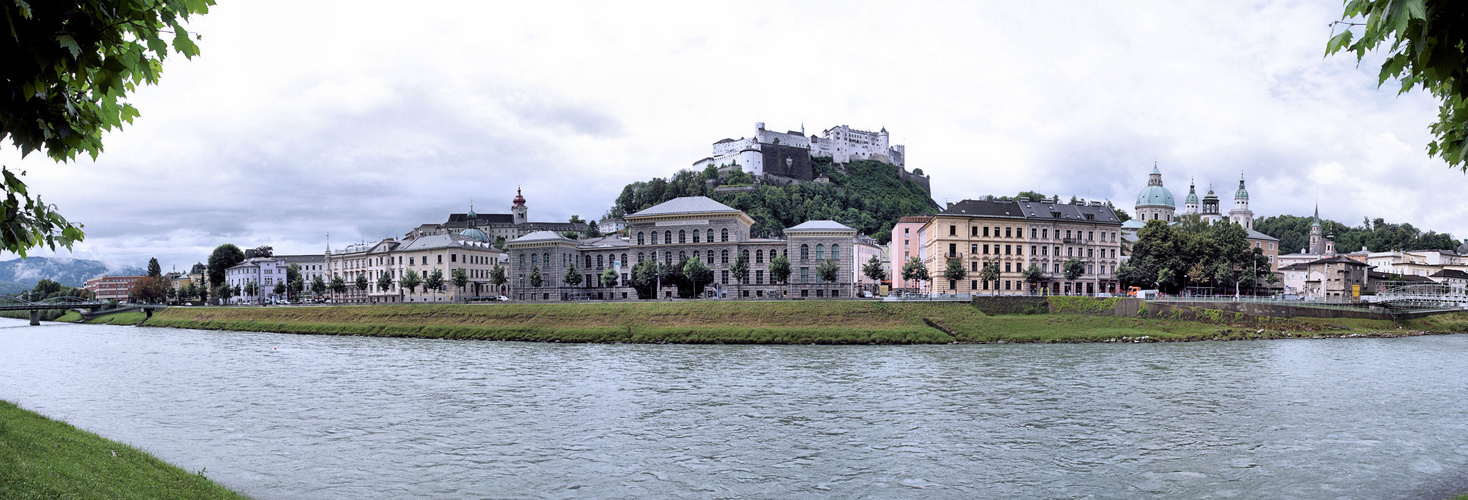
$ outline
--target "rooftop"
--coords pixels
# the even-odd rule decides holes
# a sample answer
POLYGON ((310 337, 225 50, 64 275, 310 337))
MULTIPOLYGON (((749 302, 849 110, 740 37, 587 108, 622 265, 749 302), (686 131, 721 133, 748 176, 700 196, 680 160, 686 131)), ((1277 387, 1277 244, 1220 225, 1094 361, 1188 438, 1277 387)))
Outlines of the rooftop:
POLYGON ((856 231, 855 229, 844 225, 832 220, 812 220, 784 229, 787 233, 793 231, 797 232, 804 231, 856 231))
POLYGON ((676 198, 630 215, 626 218, 693 213, 741 213, 740 211, 704 196, 676 198))

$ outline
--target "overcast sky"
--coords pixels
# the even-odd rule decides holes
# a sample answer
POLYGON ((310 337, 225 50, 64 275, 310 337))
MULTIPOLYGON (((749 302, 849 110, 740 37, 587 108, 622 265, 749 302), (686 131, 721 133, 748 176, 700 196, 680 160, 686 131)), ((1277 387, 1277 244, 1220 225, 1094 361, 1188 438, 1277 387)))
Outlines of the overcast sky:
POLYGON ((7 143, 0 160, 28 170, 27 182, 71 219, 86 224, 87 239, 70 255, 138 266, 156 255, 167 269, 203 261, 218 244, 271 245, 280 253, 318 253, 328 247, 398 235, 422 223, 444 221, 449 212, 507 213, 517 186, 523 186, 533 221, 600 216, 627 183, 672 174, 708 154, 718 138, 751 136, 755 122, 813 133, 842 123, 870 131, 884 127, 907 149, 908 166, 931 174, 936 202, 1030 190, 1111 201, 1130 210, 1155 161, 1180 206, 1190 178, 1230 199, 1242 171, 1257 215, 1309 214, 1318 199, 1322 216, 1356 226, 1367 216, 1468 236, 1467 176, 1424 153, 1437 103, 1420 91, 1398 96, 1394 82, 1377 88, 1378 61, 1322 56, 1340 0, 1260 2, 1175 1, 1083 2, 665 2, 418 2, 224 0, 192 24, 204 53, 193 60, 169 58, 160 85, 140 89, 133 100, 143 116, 125 130, 107 135, 103 156, 58 166, 38 154, 23 160, 7 143))

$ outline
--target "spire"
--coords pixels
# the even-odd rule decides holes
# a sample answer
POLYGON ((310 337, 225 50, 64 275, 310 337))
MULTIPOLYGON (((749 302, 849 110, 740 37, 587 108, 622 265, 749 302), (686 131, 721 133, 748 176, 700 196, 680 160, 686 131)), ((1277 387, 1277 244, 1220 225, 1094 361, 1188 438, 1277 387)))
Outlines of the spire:
POLYGON ((1312 227, 1320 227, 1320 221, 1318 207, 1318 201, 1315 205, 1312 227))
POLYGON ((521 188, 517 185, 517 196, 513 200, 513 207, 520 207, 525 205, 526 201, 521 192, 521 188))
POLYGON ((473 219, 477 218, 477 214, 474 212, 472 198, 470 201, 470 205, 469 210, 467 214, 467 218, 469 219, 473 219))

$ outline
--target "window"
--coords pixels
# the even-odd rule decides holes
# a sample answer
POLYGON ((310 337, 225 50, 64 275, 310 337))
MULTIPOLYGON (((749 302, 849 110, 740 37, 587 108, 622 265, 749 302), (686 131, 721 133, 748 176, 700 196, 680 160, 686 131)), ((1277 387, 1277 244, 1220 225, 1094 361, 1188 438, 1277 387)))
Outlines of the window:
POLYGON ((800 259, 804 260, 809 258, 809 247, 805 244, 801 244, 800 259))
POLYGON ((626 253, 622 253, 620 261, 622 265, 626 266, 628 261, 628 256, 626 253))
POLYGON ((949 234, 952 235, 956 235, 956 225, 950 225, 950 230, 949 234))
POLYGON ((714 234, 712 229, 711 228, 707 230, 707 234, 706 241, 711 243, 714 242, 714 234))
POLYGON ((413 266, 415 261, 415 258, 413 257, 409 257, 409 266, 413 266))
POLYGON ((755 263, 763 263, 764 258, 764 254, 763 250, 757 250, 755 253, 755 263))
POLYGON ((692 233, 693 243, 699 243, 700 241, 700 231, 696 230, 695 229, 692 233))
POLYGON ((728 230, 726 227, 725 229, 721 229, 721 241, 723 242, 727 242, 728 240, 728 230))
POLYGON ((977 290, 978 288, 978 284, 977 280, 971 280, 970 290, 977 290))
POLYGON ((1030 234, 1031 239, 1036 239, 1037 237, 1037 228, 1031 228, 1031 236, 1030 234))
POLYGON ((840 252, 838 243, 831 246, 831 258, 834 260, 840 260, 840 252))
POLYGON ((973 261, 972 263, 971 261, 971 272, 977 272, 979 271, 978 267, 978 263, 977 261, 973 261))
POLYGON ((658 244, 658 235, 655 231, 651 233, 651 244, 656 245, 658 244))
POLYGON ((687 258, 686 253, 687 252, 681 251, 679 253, 679 260, 680 262, 686 259, 687 258))
POLYGON ((985 256, 989 254, 989 246, 988 244, 984 244, 983 246, 982 244, 982 252, 985 256))
POLYGON ((978 227, 971 227, 971 236, 978 236, 978 227))
POLYGON ((952 257, 956 256, 957 252, 956 251, 956 244, 949 243, 949 247, 948 252, 948 257, 952 257))
POLYGON ((724 269, 721 273, 721 283, 727 285, 729 282, 729 271, 724 269))
POLYGON ((436 263, 438 264, 442 264, 442 255, 437 255, 436 258, 436 263))
POLYGON ((728 250, 721 250, 721 264, 729 264, 729 254, 728 250))
POLYGON ((755 284, 763 284, 764 270, 755 270, 755 284))
POLYGON ((985 237, 989 237, 989 227, 983 227, 982 230, 982 236, 985 237))
POLYGON ((538 266, 539 264, 538 254, 531 254, 531 265, 534 266, 538 266))
POLYGON ((642 232, 638 232, 637 240, 637 244, 639 245, 643 245, 644 243, 644 233, 642 232))
POLYGON ((816 259, 825 259, 824 245, 819 243, 816 247, 816 259))
POLYGON ((1038 252, 1039 248, 1039 247, 1035 245, 1031 245, 1031 254, 1029 255, 1034 255, 1038 252))
POLYGON ((686 233, 684 230, 680 230, 678 234, 678 241, 681 245, 681 243, 686 243, 686 233))
POLYGON ((1011 265, 1013 263, 1006 262, 1005 265, 1004 272, 1008 273, 1012 272, 1011 265))
POLYGON ((665 243, 669 244, 673 244, 672 234, 670 230, 664 232, 664 239, 665 243))
POLYGON ((1087 235, 1087 239, 1091 241, 1094 241, 1094 231, 1088 231, 1087 235))
POLYGON ((1015 245, 1015 254, 1018 255, 1023 255, 1022 248, 1024 247, 1021 245, 1015 245))
POLYGON ((602 255, 598 255, 596 258, 596 267, 599 268, 603 268, 604 266, 604 259, 602 255))
POLYGON ((1048 228, 1046 228, 1041 230, 1041 239, 1048 239, 1048 228))
POLYGON ((585 263, 584 267, 587 268, 591 268, 592 266, 592 256, 590 255, 586 255, 584 261, 585 259, 585 263))
POLYGON ((1012 236, 1012 228, 1006 226, 1005 231, 1005 237, 1007 238, 1011 238, 1012 236))
POLYGON ((451 256, 451 262, 457 262, 457 254, 450 254, 451 256))
POLYGON ((1012 245, 1005 245, 1004 251, 1005 255, 1011 255, 1012 245))
POLYGON ((801 283, 809 283, 809 267, 802 267, 800 275, 801 275, 801 283))
POLYGON ((956 280, 949 280, 949 289, 952 290, 956 288, 956 280))
POLYGON ((707 250, 706 255, 706 262, 710 263, 714 262, 714 255, 713 250, 707 250))
POLYGON ((906 228, 906 226, 903 230, 904 234, 909 234, 909 229, 911 228, 906 228))

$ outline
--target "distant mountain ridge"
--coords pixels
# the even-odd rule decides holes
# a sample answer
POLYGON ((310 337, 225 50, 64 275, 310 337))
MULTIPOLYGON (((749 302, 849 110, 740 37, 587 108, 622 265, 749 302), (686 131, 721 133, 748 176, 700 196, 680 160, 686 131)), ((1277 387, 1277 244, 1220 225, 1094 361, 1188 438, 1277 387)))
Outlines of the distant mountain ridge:
POLYGON ((40 279, 49 279, 67 286, 80 287, 89 279, 101 276, 110 276, 143 275, 147 272, 143 268, 128 266, 111 266, 101 261, 82 259, 34 257, 27 259, 17 259, 0 262, 0 291, 10 291, 11 287, 32 288, 40 279))

